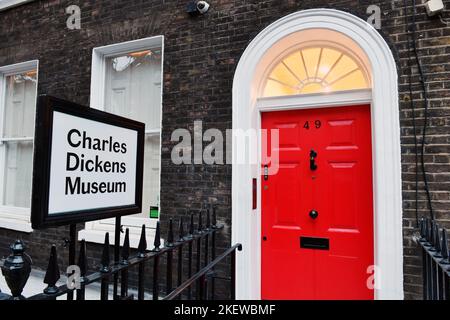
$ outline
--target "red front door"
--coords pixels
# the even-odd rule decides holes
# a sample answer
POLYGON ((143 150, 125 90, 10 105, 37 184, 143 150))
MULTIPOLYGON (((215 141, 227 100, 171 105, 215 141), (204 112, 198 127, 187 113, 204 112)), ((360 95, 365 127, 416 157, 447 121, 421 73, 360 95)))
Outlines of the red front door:
POLYGON ((370 278, 374 258, 371 135, 370 106, 357 106, 262 113, 262 128, 268 130, 268 146, 263 148, 263 154, 271 155, 277 146, 270 143, 270 129, 279 129, 279 169, 276 174, 264 176, 265 159, 263 155, 262 182, 262 299, 373 299, 373 291, 370 278))

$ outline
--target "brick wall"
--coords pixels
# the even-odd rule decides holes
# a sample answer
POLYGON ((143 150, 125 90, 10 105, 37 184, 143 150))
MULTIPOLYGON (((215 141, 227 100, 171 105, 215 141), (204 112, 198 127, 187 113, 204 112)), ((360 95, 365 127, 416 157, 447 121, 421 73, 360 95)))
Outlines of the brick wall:
MULTIPOLYGON (((403 1, 331 0, 298 1, 290 0, 235 0, 211 0, 211 8, 207 15, 190 18, 184 11, 187 0, 102 0, 92 1, 42 0, 23 5, 0 13, 0 66, 33 59, 39 59, 39 91, 87 105, 89 105, 91 56, 93 47, 161 34, 165 35, 161 202, 163 223, 170 217, 178 218, 193 210, 205 209, 208 202, 219 203, 218 219, 226 226, 224 236, 218 245, 222 249, 230 244, 231 212, 231 165, 199 165, 174 166, 170 160, 170 153, 174 143, 170 142, 171 131, 177 128, 192 129, 194 120, 203 120, 203 129, 216 128, 223 130, 231 127, 231 90, 234 71, 241 55, 250 41, 267 25, 292 12, 304 9, 326 7, 347 11, 367 20, 366 8, 373 3, 382 7, 382 34, 391 47, 398 63, 399 73, 399 92, 401 123, 404 226, 405 299, 420 299, 420 261, 411 238, 415 225, 414 189, 415 185, 414 164, 415 160, 412 130, 412 115, 409 102, 407 45, 403 1), (81 6, 82 21, 81 30, 67 30, 65 8, 72 3, 81 6)), ((450 228, 450 163, 450 125, 449 60, 450 28, 436 19, 427 19, 422 6, 417 16, 418 47, 428 80, 430 103, 430 124, 425 152, 425 158, 436 217, 450 228)), ((0 229, 0 254, 7 255, 7 246, 16 238, 25 239, 36 267, 46 268, 50 242, 60 244, 62 238, 68 235, 67 227, 26 234, 0 229)), ((418 126, 423 122, 423 99, 418 80, 417 66, 413 64, 412 89, 417 108, 418 126)), ((422 179, 419 180, 419 215, 427 215, 427 210, 422 179)), ((89 244, 91 266, 95 261, 94 253, 99 254, 98 246, 89 244)), ((67 260, 67 249, 59 248, 61 263, 67 260)), ((408 18, 412 11, 409 6, 408 18)), ((450 9, 450 0, 446 4, 450 9)))

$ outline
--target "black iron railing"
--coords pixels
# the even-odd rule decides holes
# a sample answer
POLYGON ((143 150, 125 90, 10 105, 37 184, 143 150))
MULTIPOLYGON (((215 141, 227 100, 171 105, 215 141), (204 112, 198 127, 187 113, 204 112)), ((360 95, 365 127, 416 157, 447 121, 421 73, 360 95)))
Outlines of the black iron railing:
MULTIPOLYGON (((194 223, 194 214, 190 215, 189 231, 185 232, 183 219, 179 220, 177 237, 175 240, 173 221, 169 219, 168 232, 163 248, 161 245, 160 223, 157 222, 153 249, 147 251, 145 224, 142 228, 139 244, 136 255, 130 256, 129 230, 126 229, 123 244, 120 249, 120 260, 111 264, 109 234, 106 233, 104 242, 100 268, 96 271, 89 274, 88 269, 85 240, 81 241, 77 264, 80 274, 78 289, 69 288, 67 284, 57 286, 60 275, 57 259, 57 250, 55 244, 51 247, 49 261, 44 280, 47 285, 43 292, 26 298, 32 300, 52 300, 58 297, 66 295, 68 300, 73 299, 75 291, 77 300, 85 300, 85 288, 92 283, 100 282, 100 300, 108 300, 111 286, 113 286, 113 300, 145 299, 146 275, 152 274, 152 282, 151 295, 153 300, 166 299, 215 299, 215 278, 230 280, 230 296, 233 300, 235 296, 235 250, 241 250, 241 244, 236 244, 216 257, 216 233, 224 228, 216 223, 215 210, 212 210, 212 220, 208 209, 205 225, 202 221, 202 213, 198 214, 197 228, 194 223), (216 265, 223 261, 231 255, 231 278, 219 277, 215 271, 216 265), (132 267, 137 268, 137 297, 129 294, 129 274, 132 267), (162 256, 166 256, 165 281, 165 288, 161 288, 161 261, 162 256), (173 254, 177 254, 176 271, 174 267, 173 254), (175 287, 173 276, 175 272, 177 278, 175 287), (151 260, 153 270, 149 270, 151 260), (187 254, 183 251, 187 246, 187 254)), ((25 252, 23 243, 19 239, 11 247, 11 255, 3 261, 1 268, 12 294, 0 294, 0 299, 26 299, 21 295, 31 270, 31 260, 25 252)), ((116 245, 115 252, 120 248, 116 245)))
POLYGON ((420 244, 422 252, 423 272, 423 296, 424 300, 450 300, 450 265, 449 248, 447 232, 444 228, 440 228, 437 222, 426 219, 421 219, 420 224, 420 229, 421 237, 418 242, 420 244))
MULTIPOLYGON (((229 255, 231 255, 231 268, 230 272, 231 276, 229 280, 233 283, 235 283, 235 268, 236 250, 242 250, 242 244, 236 244, 227 250, 209 264, 203 268, 191 277, 165 297, 162 299, 167 300, 172 300, 181 297, 184 291, 191 288, 195 283, 197 286, 197 300, 203 300, 208 298, 207 291, 208 273, 210 273, 215 266, 222 261, 229 255)), ((231 299, 234 300, 235 298, 235 288, 233 284, 231 287, 231 299)))

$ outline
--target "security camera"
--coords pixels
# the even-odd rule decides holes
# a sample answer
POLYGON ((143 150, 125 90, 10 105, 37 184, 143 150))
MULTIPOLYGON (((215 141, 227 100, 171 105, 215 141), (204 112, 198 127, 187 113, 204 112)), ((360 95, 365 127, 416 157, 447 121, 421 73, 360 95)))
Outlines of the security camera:
POLYGON ((198 11, 200 14, 204 14, 208 11, 210 6, 208 2, 204 1, 198 1, 196 6, 198 11))
POLYGON ((444 4, 442 0, 431 0, 427 2, 426 3, 425 5, 428 16, 434 16, 441 13, 444 9, 444 4))
POLYGON ((190 1, 187 5, 186 10, 190 15, 195 16, 201 15, 206 13, 209 9, 210 5, 208 2, 204 1, 199 1, 193 0, 195 1, 190 1))

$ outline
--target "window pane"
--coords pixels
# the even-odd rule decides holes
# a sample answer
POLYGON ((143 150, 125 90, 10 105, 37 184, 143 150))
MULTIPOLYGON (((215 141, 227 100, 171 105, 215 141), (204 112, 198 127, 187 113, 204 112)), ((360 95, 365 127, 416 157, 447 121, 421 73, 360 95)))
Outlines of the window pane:
POLYGON ((105 110, 109 112, 140 121, 146 123, 146 130, 157 130, 156 134, 147 135, 145 141, 143 196, 143 212, 138 216, 149 217, 150 207, 159 207, 160 148, 160 138, 159 134, 161 119, 161 48, 153 49, 106 58, 105 63, 106 67, 105 90, 105 110))
POLYGON ((7 142, 1 147, 6 151, 5 158, 5 175, 4 188, 3 205, 10 206, 28 208, 30 207, 31 197, 31 188, 33 141, 21 141, 19 142, 7 142))
POLYGON ((315 78, 315 76, 320 58, 320 54, 321 50, 320 48, 309 48, 301 51, 304 59, 307 71, 309 78, 315 78))
POLYGON ((7 138, 22 137, 34 137, 34 120, 36 100, 36 71, 31 71, 25 73, 17 74, 6 77, 6 94, 5 107, 4 130, 3 136, 7 138))
POLYGON ((344 76, 353 70, 358 69, 357 65, 351 58, 347 56, 343 56, 340 61, 336 64, 335 68, 331 71, 326 79, 327 83, 331 83, 344 76))
POLYGON ((264 93, 264 96, 278 96, 289 95, 293 95, 298 93, 298 90, 294 90, 294 89, 286 85, 280 83, 276 81, 269 79, 268 78, 264 93))
POLYGON ((269 78, 277 81, 289 87, 294 88, 298 85, 298 79, 296 78, 291 70, 286 64, 282 63, 280 63, 272 72, 269 78))
POLYGON ((321 46, 301 49, 285 56, 280 59, 270 72, 266 80, 263 96, 267 97, 274 96, 282 96, 300 94, 305 94, 322 93, 335 91, 350 90, 369 88, 370 84, 364 70, 357 60, 337 48, 319 47, 321 46))
POLYGON ((360 72, 359 70, 352 73, 347 75, 347 76, 336 82, 331 86, 331 90, 334 91, 344 90, 351 89, 363 89, 364 87, 363 82, 364 84, 364 76, 361 71, 360 72))
POLYGON ((158 48, 109 58, 106 59, 105 107, 106 111, 146 123, 146 129, 160 129, 161 97, 161 49, 158 48))
POLYGON ((33 138, 34 134, 34 125, 36 102, 36 96, 37 74, 35 69, 27 72, 6 76, 5 108, 3 121, 4 127, 3 134, 3 138, 9 138, 0 147, 0 153, 3 153, 5 161, 4 167, 0 169, 3 179, 2 179, 4 194, 0 195, 1 205, 26 208, 30 207, 31 199, 33 140, 19 141, 15 141, 14 138, 22 138, 24 137, 33 138))
MULTIPOLYGON (((299 79, 303 79, 307 78, 306 69, 300 52, 298 51, 297 51, 287 57, 283 60, 286 66, 296 75, 296 80, 297 78, 299 79)), ((297 79, 297 84, 296 82, 295 85, 298 85, 298 80, 297 79)))

